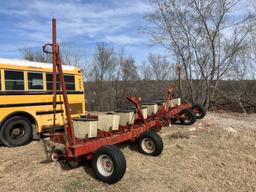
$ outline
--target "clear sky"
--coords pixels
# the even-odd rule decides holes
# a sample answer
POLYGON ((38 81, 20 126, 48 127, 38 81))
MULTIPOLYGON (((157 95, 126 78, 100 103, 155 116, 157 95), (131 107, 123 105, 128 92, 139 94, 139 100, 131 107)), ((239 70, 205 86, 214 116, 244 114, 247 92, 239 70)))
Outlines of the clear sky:
POLYGON ((0 35, 0 57, 19 58, 22 56, 19 49, 26 47, 30 47, 33 49, 39 49, 42 45, 51 41, 51 17, 57 17, 58 41, 64 43, 70 44, 73 48, 77 48, 87 56, 92 56, 94 52, 96 43, 101 42, 105 42, 109 45, 117 49, 124 48, 127 53, 134 56, 138 64, 145 60, 149 52, 160 53, 164 53, 163 49, 159 46, 154 45, 150 42, 150 38, 147 34, 140 32, 139 27, 145 24, 143 16, 151 10, 148 0, 57 0, 53 0, 49 1, 43 0, 0 0, 0 16, 1 20, 0 25, 1 30, 0 35))

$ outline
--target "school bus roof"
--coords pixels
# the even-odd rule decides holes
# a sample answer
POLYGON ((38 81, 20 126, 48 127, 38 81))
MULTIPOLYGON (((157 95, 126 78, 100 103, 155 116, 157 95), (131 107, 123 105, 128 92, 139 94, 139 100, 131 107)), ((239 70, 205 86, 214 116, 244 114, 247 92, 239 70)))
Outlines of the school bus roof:
MULTIPOLYGON (((23 67, 28 67, 42 69, 52 69, 52 63, 35 62, 33 61, 18 59, 12 59, 0 58, 0 65, 11 65, 23 67)), ((79 68, 72 66, 66 65, 62 65, 63 70, 68 70, 72 71, 80 69, 79 68)))

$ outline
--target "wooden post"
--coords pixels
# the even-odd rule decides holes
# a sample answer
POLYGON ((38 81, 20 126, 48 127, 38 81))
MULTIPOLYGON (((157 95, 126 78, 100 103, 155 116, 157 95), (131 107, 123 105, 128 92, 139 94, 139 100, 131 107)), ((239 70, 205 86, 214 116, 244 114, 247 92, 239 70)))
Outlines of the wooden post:
POLYGON ((179 90, 179 96, 181 99, 182 95, 182 86, 181 73, 181 67, 179 63, 177 67, 178 76, 179 90))

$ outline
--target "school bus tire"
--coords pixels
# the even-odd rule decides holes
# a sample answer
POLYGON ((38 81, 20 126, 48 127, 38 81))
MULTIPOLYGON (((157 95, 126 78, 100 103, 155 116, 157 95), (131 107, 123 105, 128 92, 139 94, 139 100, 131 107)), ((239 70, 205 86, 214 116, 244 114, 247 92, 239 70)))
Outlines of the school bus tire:
POLYGON ((33 127, 31 121, 25 117, 21 116, 15 116, 11 117, 4 122, 0 129, 0 139, 3 144, 8 147, 15 147, 25 145, 31 142, 31 141, 33 137, 33 127))

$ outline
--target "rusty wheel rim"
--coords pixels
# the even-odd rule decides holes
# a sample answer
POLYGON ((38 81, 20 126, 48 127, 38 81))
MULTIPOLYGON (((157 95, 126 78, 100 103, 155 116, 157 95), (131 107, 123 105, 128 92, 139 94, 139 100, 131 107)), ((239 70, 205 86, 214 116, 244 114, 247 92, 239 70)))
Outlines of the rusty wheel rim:
POLYGON ((144 151, 149 154, 153 153, 155 150, 155 146, 156 148, 154 141, 150 138, 144 138, 141 142, 141 146, 143 150, 144 151))
POLYGON ((113 173, 114 169, 114 164, 111 158, 107 155, 100 155, 97 160, 97 161, 96 165, 98 170, 100 174, 106 177, 110 176, 113 173))

